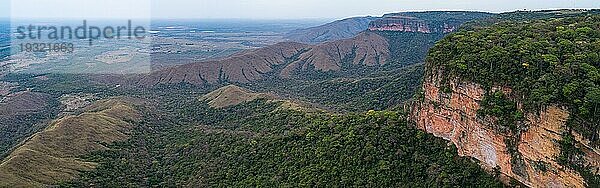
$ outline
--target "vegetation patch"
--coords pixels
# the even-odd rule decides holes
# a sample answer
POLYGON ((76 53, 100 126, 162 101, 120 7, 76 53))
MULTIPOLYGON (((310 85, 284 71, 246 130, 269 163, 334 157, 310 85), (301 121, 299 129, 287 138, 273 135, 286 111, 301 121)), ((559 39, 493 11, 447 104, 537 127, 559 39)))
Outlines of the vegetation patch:
POLYGON ((77 177, 80 172, 93 169, 97 164, 83 160, 77 157, 96 151, 109 149, 105 145, 113 142, 127 140, 127 131, 133 127, 132 122, 140 120, 137 112, 128 103, 115 99, 97 102, 80 115, 64 117, 53 122, 44 130, 34 135, 13 151, 4 159, 0 165, 0 187, 44 187, 77 177))
MULTIPOLYGON (((193 100, 181 102, 190 104, 179 108, 186 112, 184 116, 178 117, 176 122, 164 117, 151 118, 137 126, 131 140, 113 145, 118 149, 97 152, 87 157, 100 164, 96 170, 86 173, 76 181, 63 183, 62 187, 83 186, 168 186, 364 186, 412 186, 416 187, 445 185, 450 186, 471 185, 485 187, 502 187, 501 183, 484 171, 471 159, 458 156, 456 148, 444 140, 407 125, 403 114, 390 111, 370 111, 366 113, 339 115, 324 113, 314 113, 285 109, 276 110, 280 104, 258 100, 220 109, 209 108, 207 104, 193 100)), ((148 116, 157 117, 155 113, 148 116)))

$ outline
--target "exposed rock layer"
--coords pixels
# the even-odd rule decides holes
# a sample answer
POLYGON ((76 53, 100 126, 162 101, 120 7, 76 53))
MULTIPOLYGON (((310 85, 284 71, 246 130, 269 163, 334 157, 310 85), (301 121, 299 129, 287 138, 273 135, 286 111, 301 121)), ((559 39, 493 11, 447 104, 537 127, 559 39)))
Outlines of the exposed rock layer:
POLYGON ((406 32, 429 33, 449 33, 455 31, 461 25, 466 22, 476 19, 485 18, 490 16, 492 14, 475 12, 457 12, 453 11, 447 12, 438 12, 434 11, 432 12, 408 12, 387 14, 380 18, 371 22, 368 29, 374 31, 395 31, 406 32))
MULTIPOLYGON (((477 116, 477 111, 480 107, 479 103, 483 98, 486 92, 479 84, 464 82, 450 82, 451 92, 443 92, 439 83, 435 77, 425 79, 423 86, 424 96, 422 100, 415 103, 411 112, 411 117, 419 128, 453 142, 457 147, 460 155, 473 157, 481 161, 482 165, 489 169, 499 167, 501 172, 531 187, 585 187, 585 183, 582 177, 576 172, 560 165, 555 161, 560 151, 557 141, 561 139, 560 135, 564 130, 565 124, 569 114, 566 110, 552 105, 537 114, 527 114, 526 123, 528 128, 519 136, 503 134, 494 129, 494 120, 489 118, 482 118, 477 116), (521 166, 514 166, 513 160, 505 141, 508 138, 520 138, 516 146, 519 154, 524 161, 521 166)), ((598 152, 583 148, 590 163, 598 165, 598 152)), ((507 88, 493 88, 493 90, 503 89, 505 93, 511 91, 507 88)))
POLYGON ((430 33, 449 33, 455 31, 461 23, 454 22, 444 23, 434 23, 424 20, 412 17, 407 17, 400 16, 396 17, 385 17, 371 22, 369 26, 369 30, 376 31, 394 31, 407 32, 430 33))

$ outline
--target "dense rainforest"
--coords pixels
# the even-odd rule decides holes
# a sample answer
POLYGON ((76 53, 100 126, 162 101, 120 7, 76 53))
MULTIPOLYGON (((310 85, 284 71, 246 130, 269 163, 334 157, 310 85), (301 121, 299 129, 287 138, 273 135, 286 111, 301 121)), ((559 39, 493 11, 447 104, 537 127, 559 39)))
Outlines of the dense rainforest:
POLYGON ((129 141, 111 146, 111 150, 98 152, 85 158, 100 164, 95 171, 86 172, 76 181, 62 183, 62 187, 96 186, 123 187, 140 186, 144 187, 157 186, 314 186, 379 186, 398 187, 450 186, 471 185, 475 187, 503 187, 497 179, 480 168, 472 159, 458 156, 455 147, 442 139, 426 133, 407 124, 403 113, 390 111, 374 111, 342 115, 319 112, 306 112, 282 108, 279 103, 259 100, 223 109, 214 109, 194 98, 187 100, 175 99, 167 101, 169 107, 147 111, 148 118, 135 129, 129 141))

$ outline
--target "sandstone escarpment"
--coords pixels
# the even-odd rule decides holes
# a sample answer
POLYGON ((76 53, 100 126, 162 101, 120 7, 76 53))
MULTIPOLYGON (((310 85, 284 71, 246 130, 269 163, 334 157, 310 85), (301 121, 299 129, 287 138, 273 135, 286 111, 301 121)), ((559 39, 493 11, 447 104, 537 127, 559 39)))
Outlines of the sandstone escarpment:
POLYGON ((452 11, 448 12, 408 12, 387 14, 380 18, 371 22, 369 25, 369 30, 376 31, 395 31, 406 32, 429 33, 448 33, 453 32, 459 28, 459 26, 466 22, 476 19, 485 18, 490 16, 491 14, 474 12, 455 12, 452 11))
MULTIPOLYGON (((560 107, 550 106, 540 112, 526 115, 525 122, 527 129, 518 133, 503 133, 493 128, 495 120, 489 117, 484 118, 477 115, 477 111, 480 107, 480 103, 487 91, 481 86, 475 83, 454 81, 449 83, 449 87, 443 86, 435 76, 425 79, 423 86, 424 96, 414 103, 411 112, 411 117, 419 128, 440 137, 453 142, 456 146, 460 155, 473 157, 481 161, 482 166, 490 169, 498 167, 501 173, 515 179, 528 186, 535 187, 585 187, 584 179, 575 171, 562 166, 555 161, 561 150, 557 140, 561 140, 561 133, 565 131, 565 125, 569 115, 568 111, 560 107), (516 146, 511 146, 506 140, 518 138, 516 146)), ((586 153, 585 157, 591 165, 598 165, 598 151, 583 148, 586 153)), ((506 93, 510 93, 510 88, 492 88, 492 90, 502 90, 506 93)))
POLYGON ((369 30, 374 31, 394 31, 407 32, 430 33, 449 33, 455 31, 460 24, 458 23, 444 23, 440 25, 435 24, 427 21, 412 17, 396 16, 398 17, 385 17, 371 22, 369 26, 369 30))

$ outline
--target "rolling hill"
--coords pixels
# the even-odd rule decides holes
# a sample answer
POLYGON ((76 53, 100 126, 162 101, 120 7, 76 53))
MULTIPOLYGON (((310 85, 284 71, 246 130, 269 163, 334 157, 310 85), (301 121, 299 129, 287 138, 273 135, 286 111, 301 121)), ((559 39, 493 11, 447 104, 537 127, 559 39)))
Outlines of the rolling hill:
POLYGON ((355 17, 351 18, 348 18, 336 21, 319 26, 308 28, 295 30, 290 32, 286 35, 286 38, 292 41, 300 42, 302 43, 313 44, 332 41, 343 39, 351 38, 355 36, 359 33, 367 29, 370 22, 376 19, 376 17, 355 17))
MULTIPOLYGON (((362 75, 379 71, 378 67, 383 67, 384 70, 422 62, 423 58, 432 44, 454 29, 442 32, 413 32, 419 28, 413 28, 405 30, 386 30, 387 26, 378 24, 377 20, 397 20, 399 15, 387 15, 378 19, 370 17, 366 20, 372 20, 370 31, 367 31, 368 26, 353 34, 346 39, 334 40, 317 44, 305 44, 294 42, 284 42, 258 49, 244 51, 219 60, 193 63, 169 68, 155 72, 134 81, 137 85, 150 86, 186 83, 198 86, 204 86, 235 83, 243 84, 272 79, 310 79, 332 73, 336 77, 354 75, 359 71, 362 75)), ((414 22, 424 22, 432 24, 436 28, 446 26, 457 27, 461 24, 470 20, 490 16, 490 14, 475 12, 425 12, 421 13, 404 13, 402 18, 414 22)), ((311 29, 320 30, 326 30, 331 29, 332 25, 344 25, 350 19, 311 29)))
POLYGON ((4 156, 8 154, 13 147, 31 135, 44 128, 46 123, 55 115, 60 111, 58 101, 47 94, 37 92, 25 91, 8 94, 0 102, 0 156, 4 156))
POLYGON ((335 71, 340 70, 342 65, 347 60, 349 64, 370 66, 384 64, 389 55, 387 39, 377 34, 367 32, 350 39, 346 39, 315 45, 308 45, 290 42, 280 43, 264 48, 249 51, 216 61, 193 63, 161 70, 139 79, 138 84, 150 86, 161 84, 167 84, 188 83, 196 85, 214 85, 222 83, 248 83, 271 78, 287 78, 300 73, 315 71, 335 71))
POLYGON ((82 114, 64 117, 54 121, 45 129, 30 137, 8 155, 0 164, 0 187, 43 187, 56 184, 74 178, 82 171, 92 170, 98 164, 80 158, 95 151, 108 149, 108 144, 118 141, 123 141, 128 138, 127 134, 133 127, 132 122, 139 121, 140 116, 131 103, 120 99, 111 99, 98 102, 88 107, 82 114))
POLYGON ((220 88, 202 96, 200 100, 207 102, 207 104, 214 108, 223 108, 240 104, 245 102, 249 102, 258 99, 271 99, 275 97, 267 94, 261 93, 256 93, 252 91, 233 85, 229 85, 220 88))

